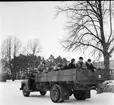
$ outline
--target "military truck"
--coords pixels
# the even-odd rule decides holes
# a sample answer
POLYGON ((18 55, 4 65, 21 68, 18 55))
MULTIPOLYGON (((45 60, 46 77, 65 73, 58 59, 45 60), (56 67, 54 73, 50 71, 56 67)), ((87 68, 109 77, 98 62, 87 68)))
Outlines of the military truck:
POLYGON ((100 70, 98 70, 95 72, 94 73, 87 69, 78 69, 74 68, 76 69, 59 70, 57 71, 53 71, 42 73, 44 72, 40 73, 34 72, 34 82, 32 82, 32 86, 34 86, 35 87, 31 89, 29 84, 29 80, 24 80, 21 82, 21 86, 20 90, 22 90, 24 96, 27 97, 30 95, 30 92, 36 92, 38 91, 43 96, 45 95, 47 91, 50 91, 50 96, 51 100, 55 103, 64 102, 64 100, 69 100, 69 97, 73 94, 75 99, 80 100, 84 100, 88 98, 91 98, 91 90, 97 90, 98 86, 99 85, 106 80, 105 79, 103 72, 100 70))

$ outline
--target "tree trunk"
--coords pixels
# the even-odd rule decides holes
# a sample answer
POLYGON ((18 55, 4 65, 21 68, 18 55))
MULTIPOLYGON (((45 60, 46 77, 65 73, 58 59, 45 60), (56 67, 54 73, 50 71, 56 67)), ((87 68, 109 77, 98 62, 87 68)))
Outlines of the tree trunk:
POLYGON ((110 68, 110 58, 109 54, 104 54, 104 70, 105 68, 104 72, 107 80, 109 80, 110 68))

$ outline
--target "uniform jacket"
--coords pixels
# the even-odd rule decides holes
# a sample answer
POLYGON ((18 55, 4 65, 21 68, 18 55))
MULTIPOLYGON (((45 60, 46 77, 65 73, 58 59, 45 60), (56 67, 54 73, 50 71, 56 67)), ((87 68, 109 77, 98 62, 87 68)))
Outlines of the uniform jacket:
POLYGON ((75 65, 76 64, 70 63, 68 66, 69 69, 76 68, 75 65))
POLYGON ((93 73, 95 68, 92 63, 90 64, 89 65, 86 61, 85 65, 86 64, 87 69, 90 69, 93 73))
POLYGON ((42 64, 41 63, 38 67, 38 69, 41 73, 44 69, 45 71, 45 66, 42 64))
POLYGON ((76 68, 80 69, 81 68, 87 68, 84 62, 79 62, 79 60, 76 64, 76 68))

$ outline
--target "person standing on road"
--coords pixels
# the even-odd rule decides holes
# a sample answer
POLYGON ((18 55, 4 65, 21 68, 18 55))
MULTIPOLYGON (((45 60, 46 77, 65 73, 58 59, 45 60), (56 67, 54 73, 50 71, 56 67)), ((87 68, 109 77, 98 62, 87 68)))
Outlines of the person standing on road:
POLYGON ((35 77, 32 71, 30 71, 28 81, 29 89, 32 90, 34 89, 34 84, 35 80, 34 79, 35 77))

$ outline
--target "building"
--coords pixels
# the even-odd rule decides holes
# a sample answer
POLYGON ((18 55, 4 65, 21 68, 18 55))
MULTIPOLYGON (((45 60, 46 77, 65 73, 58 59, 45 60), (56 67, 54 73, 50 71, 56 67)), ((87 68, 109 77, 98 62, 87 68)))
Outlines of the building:
MULTIPOLYGON (((100 68, 104 68, 104 62, 102 61, 100 62, 96 62, 92 63, 96 66, 94 67, 100 68)), ((114 60, 111 60, 110 63, 110 69, 113 69, 114 71, 114 60)))

